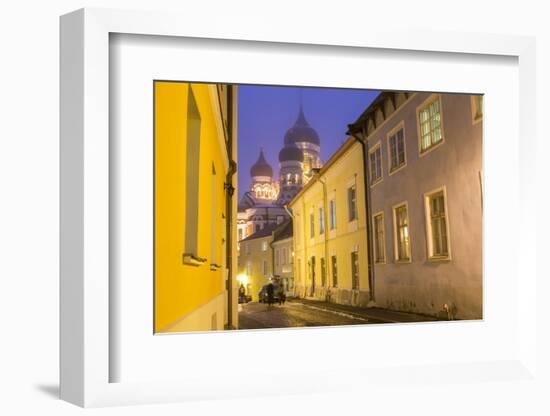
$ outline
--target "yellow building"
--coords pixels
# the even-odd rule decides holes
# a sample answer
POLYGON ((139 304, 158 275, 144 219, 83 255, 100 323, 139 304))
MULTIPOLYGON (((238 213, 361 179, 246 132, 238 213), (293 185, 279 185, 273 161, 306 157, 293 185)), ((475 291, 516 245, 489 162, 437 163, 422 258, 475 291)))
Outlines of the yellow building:
POLYGON ((155 289, 155 332, 172 332, 218 330, 228 327, 237 327, 237 289, 234 270, 236 270, 236 247, 232 242, 235 237, 236 199, 233 193, 236 182, 235 168, 236 146, 236 87, 220 85, 156 81, 154 85, 155 127, 154 131, 155 173, 154 285, 155 289))
POLYGON ((273 240, 273 233, 279 225, 275 224, 268 224, 262 229, 244 239, 239 242, 238 274, 239 283, 245 287, 246 294, 251 296, 253 301, 259 301, 258 294, 262 287, 269 283, 271 277, 273 277, 273 252, 271 244, 273 240))
POLYGON ((370 299, 368 271, 367 234, 365 212, 365 195, 362 145, 354 139, 349 138, 303 188, 289 204, 294 216, 294 239, 296 296, 359 306, 368 306, 370 299))

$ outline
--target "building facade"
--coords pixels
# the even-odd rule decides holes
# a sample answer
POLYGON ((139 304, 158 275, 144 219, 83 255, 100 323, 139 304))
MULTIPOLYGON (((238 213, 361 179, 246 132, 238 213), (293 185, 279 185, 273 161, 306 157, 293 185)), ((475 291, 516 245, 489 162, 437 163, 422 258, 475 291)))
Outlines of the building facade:
POLYGON ((377 305, 391 309, 464 319, 478 319, 482 317, 482 96, 454 94, 406 93, 387 92, 380 95, 350 128, 350 133, 365 141, 368 152, 366 164, 370 205, 368 212, 370 217, 373 266, 373 294, 377 305))
POLYGON ((367 236, 365 209, 365 189, 363 177, 364 168, 361 143, 350 137, 319 171, 315 171, 308 182, 289 204, 293 212, 294 232, 294 252, 295 296, 358 306, 367 306, 371 299, 368 275, 367 236))
POLYGON ((235 183, 233 158, 236 148, 236 87, 231 86, 172 82, 154 82, 155 104, 155 219, 154 238, 155 332, 172 332, 218 330, 237 325, 236 247, 233 243, 236 229, 233 225, 237 206, 233 190, 235 183))
POLYGON ((276 229, 273 233, 273 240, 271 244, 273 255, 273 268, 274 276, 284 288, 287 296, 293 296, 295 287, 294 270, 293 228, 293 223, 291 219, 286 222, 276 229))
POLYGON ((273 239, 273 231, 277 228, 277 224, 270 224, 239 242, 238 275, 239 284, 244 286, 246 295, 250 295, 253 301, 258 301, 258 296, 259 292, 263 286, 269 283, 274 274, 273 265, 273 254, 271 246, 273 239))

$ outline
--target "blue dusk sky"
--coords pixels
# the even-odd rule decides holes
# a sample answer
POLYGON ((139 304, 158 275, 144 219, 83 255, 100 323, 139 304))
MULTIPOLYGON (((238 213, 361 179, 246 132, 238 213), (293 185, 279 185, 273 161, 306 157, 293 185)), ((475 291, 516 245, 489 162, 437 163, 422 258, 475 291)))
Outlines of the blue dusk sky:
POLYGON ((377 96, 380 91, 322 88, 306 88, 238 85, 238 188, 239 199, 250 187, 250 168, 256 162, 261 147, 263 147, 265 156, 273 168, 274 180, 278 178, 279 167, 278 154, 284 143, 284 136, 287 130, 294 125, 298 115, 301 95, 305 116, 311 127, 315 129, 320 137, 321 155, 324 164, 346 139, 347 125, 353 123, 358 117, 377 96))

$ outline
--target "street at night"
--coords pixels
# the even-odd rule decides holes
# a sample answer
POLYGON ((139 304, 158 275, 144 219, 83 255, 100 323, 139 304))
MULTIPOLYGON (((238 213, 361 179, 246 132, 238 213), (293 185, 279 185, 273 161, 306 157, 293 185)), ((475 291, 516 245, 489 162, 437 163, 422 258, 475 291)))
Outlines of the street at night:
POLYGON ((388 311, 375 308, 352 308, 344 306, 306 300, 297 299, 288 301, 283 305, 276 304, 271 306, 263 303, 252 302, 245 304, 239 305, 239 329, 283 328, 288 327, 303 327, 370 324, 406 322, 419 322, 429 320, 426 316, 388 311))

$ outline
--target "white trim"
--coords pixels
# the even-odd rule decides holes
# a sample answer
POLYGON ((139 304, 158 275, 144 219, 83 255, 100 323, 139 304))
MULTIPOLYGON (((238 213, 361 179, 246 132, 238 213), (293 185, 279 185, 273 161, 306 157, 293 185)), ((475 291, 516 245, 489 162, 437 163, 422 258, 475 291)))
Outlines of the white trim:
POLYGON ((407 138, 404 120, 400 121, 395 127, 388 132, 386 136, 386 144, 388 163, 388 177, 398 172, 403 169, 407 166, 407 146, 406 144, 407 138), (404 159, 404 163, 396 168, 392 170, 391 165, 391 161, 390 138, 396 135, 399 130, 403 130, 404 159))
POLYGON ((409 212, 408 201, 405 200, 392 206, 393 229, 394 255, 394 264, 405 264, 412 263, 412 244, 410 224, 410 219, 409 212), (396 213, 396 209, 403 206, 406 206, 407 222, 409 242, 409 259, 402 260, 398 258, 398 245, 397 230, 396 213))
POLYGON ((416 108, 416 123, 417 129, 418 151, 419 157, 425 156, 427 154, 443 145, 445 142, 445 135, 442 96, 443 95, 435 93, 437 94, 432 94, 419 105, 416 108), (420 128, 420 122, 419 117, 420 113, 423 109, 431 104, 436 101, 439 101, 440 123, 441 136, 441 140, 437 143, 432 145, 423 151, 422 150, 422 140, 420 128))
POLYGON ((432 262, 447 262, 452 260, 452 255, 449 219, 446 186, 442 186, 424 193, 423 195, 424 205, 426 240, 427 259, 432 262), (432 256, 433 245, 431 229, 430 210, 431 210, 429 202, 431 196, 439 192, 443 193, 444 200, 445 220, 446 226, 447 246, 448 256, 432 256))
POLYGON ((382 265, 387 263, 387 249, 386 245, 385 218, 384 211, 382 210, 377 212, 372 215, 373 235, 375 240, 373 246, 375 254, 374 263, 376 265, 382 265), (377 248, 376 239, 377 235, 375 231, 376 231, 375 222, 375 217, 382 215, 382 226, 383 240, 384 254, 383 261, 376 261, 376 246, 377 248))
POLYGON ((369 170, 369 185, 371 188, 383 181, 383 159, 381 142, 383 142, 381 140, 376 143, 376 144, 369 148, 369 155, 368 153, 369 158, 368 162, 369 170), (371 179, 372 172, 371 171, 371 167, 372 163, 371 158, 371 154, 375 153, 379 148, 380 150, 380 177, 378 178, 373 182, 371 179))
POLYGON ((219 93, 215 84, 208 84, 208 90, 211 106, 215 121, 218 141, 221 150, 223 165, 224 163, 224 173, 227 173, 229 166, 229 162, 228 155, 226 150, 227 146, 225 130, 222 124, 222 114, 219 101, 219 93))

